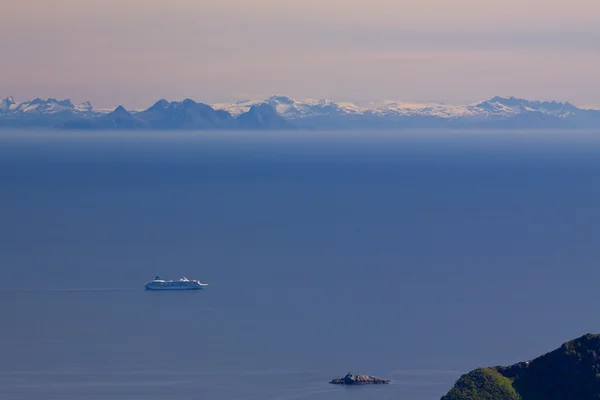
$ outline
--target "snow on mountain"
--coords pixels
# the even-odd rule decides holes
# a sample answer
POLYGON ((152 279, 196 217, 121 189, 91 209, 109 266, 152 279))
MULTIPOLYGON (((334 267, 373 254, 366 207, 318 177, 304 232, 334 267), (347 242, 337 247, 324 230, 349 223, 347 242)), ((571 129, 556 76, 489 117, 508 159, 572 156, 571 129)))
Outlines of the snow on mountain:
POLYGON ((450 105, 434 103, 414 103, 399 101, 391 101, 387 100, 376 103, 370 103, 370 109, 373 114, 384 117, 387 116, 426 116, 442 118, 449 118, 466 117, 480 115, 482 112, 475 107, 467 105, 450 105))
POLYGON ((507 98, 495 97, 487 101, 482 102, 476 105, 479 109, 485 110, 489 115, 496 116, 506 116, 517 115, 530 112, 535 112, 560 118, 567 118, 574 115, 582 110, 567 102, 557 102, 555 101, 549 102, 529 101, 512 97, 507 98))
MULTIPOLYGON (((263 100, 244 100, 233 103, 212 104, 213 109, 226 111, 234 117, 248 112, 255 105, 266 104, 274 108, 280 116, 290 120, 295 120, 319 117, 367 116, 380 118, 391 117, 431 117, 443 119, 470 118, 509 118, 528 113, 537 113, 562 119, 571 117, 579 113, 589 111, 580 109, 567 102, 544 102, 524 100, 512 97, 504 98, 498 96, 488 100, 466 105, 454 105, 439 103, 418 103, 390 100, 360 104, 352 102, 336 102, 325 99, 312 99, 298 100, 283 96, 273 96, 263 100)), ((88 116, 106 114, 112 110, 95 110, 89 101, 74 105, 69 99, 61 100, 51 98, 44 100, 37 98, 31 101, 17 102, 11 97, 0 99, 0 112, 4 115, 51 115, 61 113, 70 113, 75 115, 88 116)), ((146 111, 162 108, 177 108, 184 103, 160 100, 146 111)), ((147 110, 130 110, 134 113, 139 113, 147 110)))
POLYGON ((233 103, 217 103, 211 105, 214 109, 228 111, 232 116, 236 117, 244 113, 249 111, 252 106, 260 104, 264 102, 263 100, 243 100, 233 103))
POLYGON ((79 104, 75 104, 74 107, 74 109, 81 113, 90 113, 94 111, 90 101, 86 101, 79 104))
POLYGON ((294 119, 317 116, 326 115, 361 114, 366 110, 353 103, 348 102, 336 103, 330 100, 323 99, 319 100, 309 99, 299 101, 283 96, 273 96, 265 100, 245 100, 230 104, 225 103, 213 104, 213 108, 225 110, 236 116, 249 111, 251 107, 260 104, 267 104, 274 108, 279 115, 287 119, 294 119))
POLYGON ((90 115, 94 113, 93 107, 89 101, 78 104, 73 104, 70 99, 60 100, 50 98, 43 100, 39 98, 29 101, 25 101, 20 103, 15 101, 13 97, 9 97, 4 99, 0 100, 0 110, 5 114, 9 114, 16 115, 20 114, 35 115, 51 115, 66 112, 78 115, 90 115))
POLYGON ((142 127, 157 129, 238 129, 245 127, 259 128, 293 126, 309 129, 414 128, 467 128, 471 127, 482 128, 600 128, 600 110, 579 108, 567 102, 545 102, 524 100, 513 97, 497 97, 470 104, 416 103, 392 100, 366 103, 336 102, 325 99, 312 99, 298 100, 284 96, 273 96, 263 100, 244 100, 233 103, 207 105, 188 99, 180 102, 160 100, 148 109, 140 110, 129 110, 127 118, 114 114, 112 110, 95 110, 89 102, 74 104, 69 100, 58 100, 54 98, 17 102, 11 97, 0 99, 0 126, 63 126, 67 121, 94 120, 88 123, 72 122, 69 126, 75 126, 107 129, 111 127, 129 128, 142 127))
POLYGON ((259 104, 269 104, 277 110, 278 114, 287 119, 295 120, 324 116, 358 116, 362 115, 382 118, 389 117, 429 117, 443 119, 472 118, 480 119, 485 118, 505 119, 529 113, 536 113, 552 117, 564 119, 586 111, 578 108, 567 102, 544 102, 523 100, 512 97, 505 98, 497 97, 488 100, 466 105, 455 105, 439 103, 417 103, 389 100, 359 104, 352 102, 334 102, 330 100, 297 100, 282 96, 274 96, 264 100, 245 100, 230 104, 226 103, 214 104, 213 108, 225 110, 236 116, 246 112, 253 106, 259 104))
MULTIPOLYGON (((301 100, 295 100, 288 97, 274 96, 264 100, 246 100, 230 104, 225 103, 213 104, 214 108, 228 111, 233 115, 238 115, 248 111, 253 106, 259 104, 268 104, 274 107, 280 115, 287 119, 298 119, 322 116, 367 115, 378 117, 396 117, 425 116, 443 118, 452 118, 487 115, 488 113, 485 109, 476 105, 450 105, 434 103, 415 103, 400 101, 386 100, 378 102, 372 102, 361 105, 353 102, 334 102, 330 100, 315 100, 311 99, 301 100)), ((507 114, 513 112, 507 106, 507 114)))
POLYGON ((0 99, 0 113, 5 113, 11 111, 16 107, 17 103, 16 104, 13 97, 6 97, 8 98, 4 98, 0 99))

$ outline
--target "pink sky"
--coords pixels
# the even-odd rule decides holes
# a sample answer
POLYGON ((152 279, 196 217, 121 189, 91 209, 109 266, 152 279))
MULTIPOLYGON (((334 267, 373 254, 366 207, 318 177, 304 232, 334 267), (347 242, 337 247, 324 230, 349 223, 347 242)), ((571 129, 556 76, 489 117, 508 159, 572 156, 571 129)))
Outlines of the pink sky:
POLYGON ((3 3, 0 13, 0 97, 13 95, 19 99, 38 97, 69 97, 76 101, 90 100, 98 107, 111 107, 120 103, 132 108, 147 106, 158 98, 181 99, 187 97, 206 102, 219 102, 281 94, 296 97, 326 97, 336 100, 374 100, 387 99, 425 101, 470 102, 498 95, 510 95, 543 100, 568 100, 580 105, 600 104, 600 0, 506 0, 493 2, 478 0, 305 0, 301 1, 271 0, 20 0, 3 3))

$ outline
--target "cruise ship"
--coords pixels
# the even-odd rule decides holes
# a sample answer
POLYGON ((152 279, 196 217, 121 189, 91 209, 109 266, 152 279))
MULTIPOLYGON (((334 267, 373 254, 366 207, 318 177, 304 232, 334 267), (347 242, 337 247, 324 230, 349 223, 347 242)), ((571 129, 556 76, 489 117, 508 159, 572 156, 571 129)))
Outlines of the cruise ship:
POLYGON ((152 281, 148 282, 145 286, 146 290, 199 290, 209 285, 200 282, 197 280, 189 280, 184 277, 178 280, 165 280, 157 276, 152 281))

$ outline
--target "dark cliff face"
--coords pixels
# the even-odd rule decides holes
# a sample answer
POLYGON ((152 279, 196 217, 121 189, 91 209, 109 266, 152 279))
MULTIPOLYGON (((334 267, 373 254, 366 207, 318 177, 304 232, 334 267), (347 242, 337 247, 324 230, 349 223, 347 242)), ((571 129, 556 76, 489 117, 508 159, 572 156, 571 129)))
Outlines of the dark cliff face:
POLYGON ((568 400, 572 399, 583 400, 600 400, 600 335, 587 334, 577 339, 565 343, 558 349, 544 355, 529 362, 523 362, 507 367, 497 367, 478 369, 462 376, 446 396, 441 400, 568 400))

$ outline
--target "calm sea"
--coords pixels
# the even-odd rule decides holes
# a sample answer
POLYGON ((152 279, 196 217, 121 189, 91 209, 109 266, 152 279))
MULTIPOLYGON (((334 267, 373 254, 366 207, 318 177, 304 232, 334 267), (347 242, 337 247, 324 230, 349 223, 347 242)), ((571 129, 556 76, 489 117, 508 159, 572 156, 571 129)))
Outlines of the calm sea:
POLYGON ((4 400, 210 400, 379 399, 438 400, 461 374, 478 366, 508 364, 537 356, 585 332, 600 332, 600 231, 600 135, 592 133, 422 132, 305 133, 78 133, 6 131, 0 134, 0 397, 4 400), (156 275, 174 279, 184 276, 209 283, 208 290, 198 292, 145 292, 142 285, 156 275), (374 374, 394 381, 392 385, 354 388, 328 385, 329 380, 350 372, 374 374))

